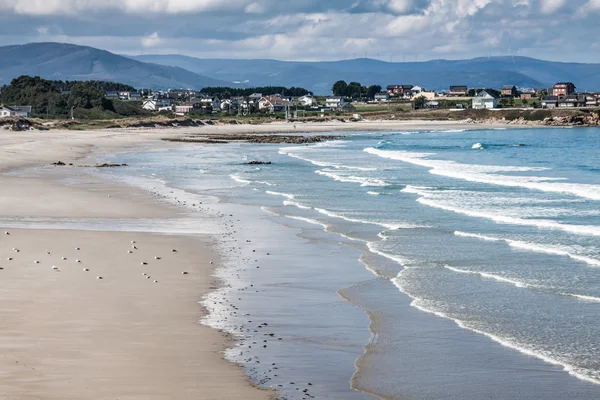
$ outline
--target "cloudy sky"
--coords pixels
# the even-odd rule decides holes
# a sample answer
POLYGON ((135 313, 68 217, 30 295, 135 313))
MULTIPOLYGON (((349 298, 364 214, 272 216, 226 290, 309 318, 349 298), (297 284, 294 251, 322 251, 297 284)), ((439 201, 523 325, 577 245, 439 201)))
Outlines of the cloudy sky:
POLYGON ((175 53, 210 58, 271 58, 287 60, 333 60, 365 56, 390 61, 409 61, 445 58, 452 59, 494 55, 522 55, 552 60, 573 60, 583 62, 600 62, 600 0, 39 0, 0 0, 0 44, 20 44, 29 42, 54 41, 94 46, 123 54, 175 53))

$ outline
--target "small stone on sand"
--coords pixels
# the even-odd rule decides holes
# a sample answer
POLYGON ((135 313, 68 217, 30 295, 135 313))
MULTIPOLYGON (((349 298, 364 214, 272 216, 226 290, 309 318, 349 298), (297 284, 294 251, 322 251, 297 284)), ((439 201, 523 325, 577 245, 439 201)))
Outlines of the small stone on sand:
POLYGON ((86 272, 90 270, 88 268, 84 268, 84 269, 82 270, 86 272))
POLYGON ((11 234, 7 231, 5 231, 5 234, 7 235, 11 234))
POLYGON ((67 260, 67 258, 66 257, 62 257, 62 260, 67 260))
POLYGON ((81 249, 78 247, 74 248, 79 251, 81 249))
POLYGON ((39 264, 39 261, 36 260, 35 262, 34 260, 34 264, 39 264))
POLYGON ((159 281, 155 280, 152 282, 156 283, 159 281))
POLYGON ((154 260, 155 259, 156 260, 160 260, 161 258, 162 257, 155 256, 154 260))
POLYGON ((184 272, 186 271, 182 272, 182 275, 187 275, 188 273, 189 272, 184 272))
POLYGON ((54 266, 52 266, 53 271, 54 270, 58 270, 58 267, 54 266))
POLYGON ((104 278, 100 276, 98 276, 97 275, 96 279, 100 280, 104 278))
POLYGON ((8 257, 7 260, 10 261, 14 259, 12 257, 8 257))
POLYGON ((82 262, 81 261, 77 259, 76 262, 78 263, 82 262))
POLYGON ((141 265, 147 265, 147 262, 141 262, 141 265))

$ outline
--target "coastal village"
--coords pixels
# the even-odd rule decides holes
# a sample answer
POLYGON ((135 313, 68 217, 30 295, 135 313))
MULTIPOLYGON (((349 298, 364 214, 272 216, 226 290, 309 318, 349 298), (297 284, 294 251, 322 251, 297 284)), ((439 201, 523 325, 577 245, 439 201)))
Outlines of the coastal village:
MULTIPOLYGON (((573 82, 559 82, 549 88, 521 89, 513 85, 505 85, 498 89, 483 88, 475 89, 462 85, 452 85, 445 91, 430 91, 416 85, 401 84, 389 85, 383 91, 380 86, 375 86, 379 91, 370 97, 359 91, 355 94, 331 96, 316 96, 310 93, 299 96, 287 95, 283 93, 265 94, 257 92, 246 96, 232 96, 223 88, 221 95, 208 95, 205 91, 186 89, 171 89, 164 91, 155 91, 147 89, 142 91, 105 91, 105 99, 133 102, 147 112, 187 116, 193 113, 221 113, 230 115, 276 114, 287 119, 295 119, 308 115, 325 116, 334 113, 350 113, 372 109, 383 106, 403 106, 409 109, 487 109, 491 110, 512 108, 521 109, 551 109, 597 107, 600 103, 600 92, 587 93, 578 93, 573 82)), ((32 117, 32 106, 0 105, 0 118, 9 117, 32 117)))

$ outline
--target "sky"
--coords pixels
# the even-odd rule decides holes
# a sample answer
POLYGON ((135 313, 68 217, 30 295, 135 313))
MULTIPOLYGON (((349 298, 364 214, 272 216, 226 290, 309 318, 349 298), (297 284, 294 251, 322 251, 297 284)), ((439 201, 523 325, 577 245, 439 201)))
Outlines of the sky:
POLYGON ((348 59, 364 56, 393 62, 438 59, 461 59, 483 56, 518 55, 558 61, 600 62, 600 0, 35 0, 0 0, 0 45, 53 41, 91 46, 122 54, 180 54, 204 58, 263 58, 312 61, 348 59))

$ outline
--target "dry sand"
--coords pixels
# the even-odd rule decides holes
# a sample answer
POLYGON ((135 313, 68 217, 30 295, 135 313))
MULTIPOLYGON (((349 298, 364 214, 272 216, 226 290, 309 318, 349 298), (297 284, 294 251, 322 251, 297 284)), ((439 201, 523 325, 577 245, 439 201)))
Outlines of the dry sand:
MULTIPOLYGON (((242 368, 224 360, 222 354, 228 339, 220 333, 199 323, 204 311, 198 303, 214 284, 210 260, 217 260, 208 243, 211 238, 170 236, 147 233, 20 229, 0 228, 0 399, 112 399, 268 399, 274 393, 251 387, 242 368)), ((238 125, 177 129, 96 131, 92 132, 53 131, 0 132, 0 217, 126 218, 171 218, 181 212, 172 207, 158 203, 148 194, 91 177, 83 171, 75 172, 83 183, 69 187, 60 181, 65 172, 79 171, 72 167, 56 167, 42 178, 28 178, 4 174, 9 171, 61 161, 81 164, 91 151, 97 154, 135 147, 144 143, 164 147, 176 147, 182 144, 159 141, 163 137, 194 132, 211 133, 229 133, 320 132, 342 130, 445 129, 482 128, 470 123, 402 122, 363 122, 353 123, 238 125)))
MULTIPOLYGON (((199 323, 204 311, 198 301, 215 285, 211 261, 219 262, 209 246, 211 238, 171 236, 146 233, 21 229, 0 228, 0 385, 0 399, 78 399, 269 399, 274 393, 253 387, 248 381, 242 368, 222 359, 228 338, 219 332, 199 323)), ((78 177, 83 183, 69 187, 54 179, 0 175, 0 217, 127 218, 175 218, 180 211, 173 207, 158 203, 148 194, 90 177, 83 170, 78 177)), ((0 171, 46 164, 56 160, 75 161, 93 149, 108 151, 146 141, 159 136, 128 133, 27 132, 23 133, 0 132, 0 171)), ((56 166, 49 176, 59 179, 66 170, 56 166)))

